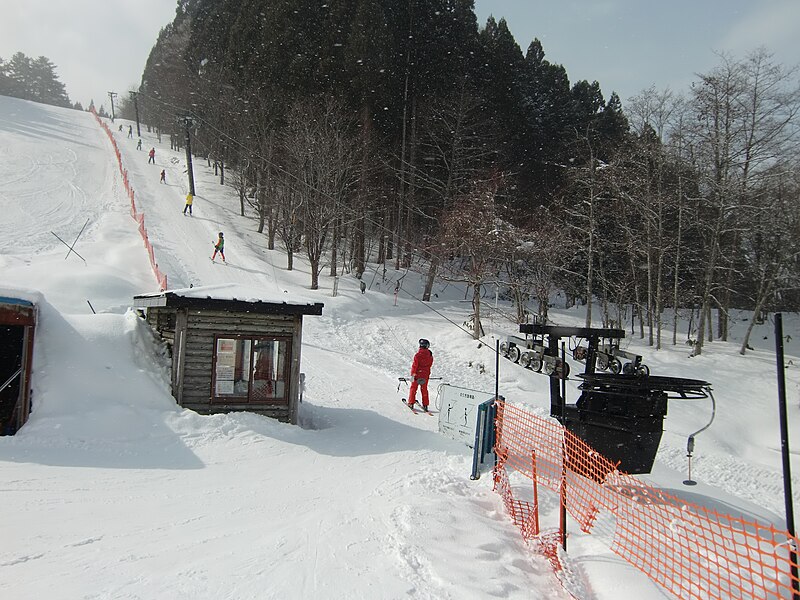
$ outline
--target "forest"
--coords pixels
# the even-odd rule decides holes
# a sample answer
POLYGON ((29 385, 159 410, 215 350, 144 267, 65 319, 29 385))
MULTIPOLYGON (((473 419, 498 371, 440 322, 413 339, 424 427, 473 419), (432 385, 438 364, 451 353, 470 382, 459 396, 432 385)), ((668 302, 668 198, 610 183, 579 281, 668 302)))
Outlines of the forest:
POLYGON ((686 92, 650 87, 623 103, 613 91, 605 97, 598 81, 570 81, 565 67, 549 61, 538 38, 523 52, 502 18, 478 24, 472 0, 350 0, 298 3, 287 0, 179 0, 174 21, 162 29, 146 63, 139 89, 121 103, 118 114, 141 121, 180 148, 190 139, 193 153, 214 166, 221 183, 237 190, 240 214, 251 216, 267 247, 285 249, 288 270, 301 252, 312 264, 312 290, 323 273, 362 276, 372 264, 427 273, 423 301, 430 301, 435 278, 467 284, 475 312, 474 331, 479 334, 482 297, 497 285, 514 304, 518 323, 545 316, 555 292, 586 305, 586 325, 631 327, 656 347, 677 341, 678 308, 693 321, 692 352, 699 355, 708 340, 727 339, 730 310, 753 310, 757 320, 776 310, 797 311, 800 306, 800 172, 798 163, 800 79, 796 70, 777 63, 765 47, 741 57, 719 54, 717 67, 700 75, 686 92), (527 314, 531 300, 538 314, 527 314))
MULTIPOLYGON (((0 95, 9 96, 51 105, 65 107, 72 107, 64 85, 59 79, 56 73, 56 67, 45 55, 34 59, 21 52, 17 52, 8 60, 4 60, 0 56, 0 95)), ((74 108, 83 109, 79 104, 74 108)))

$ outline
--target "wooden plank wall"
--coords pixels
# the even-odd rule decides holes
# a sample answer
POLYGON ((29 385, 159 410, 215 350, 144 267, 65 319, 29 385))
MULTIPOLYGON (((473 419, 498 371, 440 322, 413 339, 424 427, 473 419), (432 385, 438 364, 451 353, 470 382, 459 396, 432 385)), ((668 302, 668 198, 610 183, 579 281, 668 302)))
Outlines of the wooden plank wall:
MULTIPOLYGON (((295 332, 295 317, 291 315, 269 315, 246 313, 232 313, 221 311, 188 311, 187 331, 183 363, 183 381, 180 395, 181 405, 202 414, 235 410, 246 410, 275 417, 284 421, 290 421, 297 402, 297 382, 290 381, 290 389, 296 392, 290 395, 289 407, 254 404, 211 404, 214 334, 227 335, 243 334, 276 336, 292 338, 295 332)), ((293 352, 299 352, 299 347, 293 347, 293 352)), ((295 374, 293 368, 292 373, 293 380, 295 374)))
POLYGON ((171 349, 174 343, 176 315, 176 310, 171 308, 157 307, 151 307, 147 309, 147 321, 150 326, 156 330, 159 334, 169 345, 171 349))

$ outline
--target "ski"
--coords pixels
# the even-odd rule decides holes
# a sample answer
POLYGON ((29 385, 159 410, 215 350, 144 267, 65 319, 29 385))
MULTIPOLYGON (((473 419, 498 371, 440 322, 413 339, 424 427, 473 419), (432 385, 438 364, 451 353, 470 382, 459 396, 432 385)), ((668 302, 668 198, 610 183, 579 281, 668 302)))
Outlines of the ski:
POLYGON ((422 409, 418 410, 416 409, 417 403, 410 405, 408 404, 407 399, 401 397, 401 401, 415 414, 419 414, 422 413, 430 416, 434 416, 434 413, 429 410, 422 409))
POLYGON ((401 400, 405 406, 411 410, 413 412, 411 413, 417 414, 417 410, 415 409, 413 405, 410 405, 408 404, 406 399, 405 398, 401 398, 401 400))

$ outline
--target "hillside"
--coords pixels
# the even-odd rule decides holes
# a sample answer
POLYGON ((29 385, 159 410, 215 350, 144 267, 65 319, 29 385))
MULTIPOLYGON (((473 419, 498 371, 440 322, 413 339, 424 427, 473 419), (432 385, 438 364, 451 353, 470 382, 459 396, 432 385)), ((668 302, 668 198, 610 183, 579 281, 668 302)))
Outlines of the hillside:
MULTIPOLYGON (((449 383, 477 390, 494 390, 494 339, 515 333, 516 327, 498 315, 487 319, 485 344, 479 346, 458 327, 469 311, 462 288, 441 282, 430 305, 415 300, 423 286, 418 274, 370 267, 363 296, 354 277, 342 275, 334 298, 332 278, 321 277, 321 290, 310 291, 308 265, 300 259, 289 272, 281 250, 269 251, 250 218, 238 216, 238 200, 201 159, 195 162, 197 193, 192 217, 182 215, 186 190, 183 156, 142 128, 144 151, 137 151, 135 141, 112 125, 159 265, 171 287, 246 283, 289 298, 308 298, 325 304, 322 316, 305 319, 301 368, 308 378, 298 428, 248 414, 200 416, 177 407, 169 392, 162 349, 129 307, 134 294, 158 290, 107 139, 89 114, 0 97, 0 211, 0 289, 43 297, 34 368, 34 409, 29 422, 16 436, 0 438, 0 476, 4 482, 1 528, 8 542, 0 547, 0 594, 10 598, 412 598, 417 599, 568 598, 547 561, 526 545, 506 514, 489 475, 470 482, 471 454, 468 447, 438 435, 436 419, 412 414, 398 400, 398 378, 407 374, 418 337, 430 338, 435 358, 433 375, 449 383), (218 231, 225 231, 228 265, 214 264, 208 258, 218 231), (54 234, 71 243, 88 221, 75 249, 86 261, 70 254, 54 234), (403 276, 403 290, 395 303, 394 282, 403 276), (147 149, 156 148, 156 165, 147 164, 147 149)), ((701 356, 689 359, 685 345, 653 351, 634 336, 625 340, 626 347, 642 354, 653 373, 711 381, 717 403, 715 423, 698 437, 692 474, 700 485, 686 489, 686 438, 709 421, 709 402, 671 402, 654 473, 645 479, 697 503, 782 526, 783 505, 772 324, 759 327, 756 350, 743 357, 736 352, 747 315, 738 315, 729 343, 712 342, 701 356)), ((573 594, 587 598, 665 598, 664 592, 596 540, 572 528, 568 563, 573 594)), ((502 360, 499 375, 501 394, 543 416, 550 410, 546 377, 502 360)), ((797 315, 786 315, 788 378, 794 474, 799 474, 800 340, 797 315)), ((550 317, 560 324, 583 324, 580 308, 564 310, 557 297, 550 317)), ((552 531, 558 524, 556 500, 543 502, 543 527, 552 531)), ((800 478, 795 477, 795 499, 800 498, 800 478)), ((571 381, 568 397, 578 395, 571 381)))

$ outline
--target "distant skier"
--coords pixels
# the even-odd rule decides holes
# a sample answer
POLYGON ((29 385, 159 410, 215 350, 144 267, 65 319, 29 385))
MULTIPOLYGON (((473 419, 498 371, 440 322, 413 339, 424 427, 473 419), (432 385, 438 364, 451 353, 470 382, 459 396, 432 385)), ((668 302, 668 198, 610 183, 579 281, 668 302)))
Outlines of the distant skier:
POLYGON ((416 401, 416 391, 419 386, 421 390, 421 395, 423 410, 428 411, 429 402, 428 383, 433 362, 433 353, 429 350, 430 342, 424 338, 419 340, 419 349, 413 359, 411 370, 412 381, 410 387, 408 402, 407 403, 412 409, 416 401))
POLYGON ((133 138, 133 134, 132 125, 129 125, 128 136, 128 138, 133 138))
POLYGON ((142 142, 141 137, 138 141, 136 148, 137 150, 141 150, 142 148, 142 142))
POLYGON ((151 164, 149 163, 155 164, 155 151, 154 147, 152 147, 148 154, 149 154, 148 164, 151 164))
POLYGON ((160 183, 166 183, 165 180, 165 171, 163 168, 160 174, 160 183))
POLYGON ((364 294, 366 290, 366 283, 362 280, 360 283, 360 289, 362 294, 364 294))
POLYGON ((224 263, 226 262, 224 251, 224 237, 223 232, 219 232, 219 236, 217 241, 214 246, 214 252, 211 259, 213 263, 218 252, 219 253, 224 263))
POLYGON ((189 192, 186 197, 186 203, 182 214, 186 214, 187 210, 190 216, 192 215, 193 193, 189 192))
POLYGON ((121 123, 119 126, 119 132, 122 132, 123 130, 123 126, 121 123))

